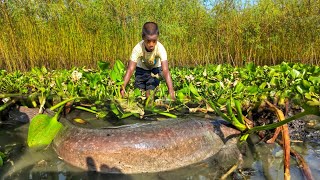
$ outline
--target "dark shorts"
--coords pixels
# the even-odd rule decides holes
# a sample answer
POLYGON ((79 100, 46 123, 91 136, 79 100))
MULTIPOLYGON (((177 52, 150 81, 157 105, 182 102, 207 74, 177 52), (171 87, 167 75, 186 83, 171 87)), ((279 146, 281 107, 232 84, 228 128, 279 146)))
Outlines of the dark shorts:
POLYGON ((150 76, 152 72, 154 75, 158 74, 160 78, 161 74, 161 69, 160 67, 156 68, 154 68, 151 70, 147 70, 137 67, 136 66, 135 77, 135 88, 138 88, 144 90, 153 90, 159 85, 160 81, 158 78, 150 76))

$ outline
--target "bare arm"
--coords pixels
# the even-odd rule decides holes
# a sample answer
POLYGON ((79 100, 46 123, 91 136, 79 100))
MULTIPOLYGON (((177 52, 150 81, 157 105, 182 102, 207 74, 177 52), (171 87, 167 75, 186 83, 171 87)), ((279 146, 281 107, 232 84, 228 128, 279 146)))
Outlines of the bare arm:
POLYGON ((121 90, 121 95, 124 96, 125 92, 125 88, 126 86, 129 82, 132 75, 135 70, 137 63, 133 61, 130 61, 125 75, 124 78, 124 83, 121 90))
POLYGON ((175 93, 173 87, 173 85, 169 69, 168 65, 168 61, 166 59, 165 61, 161 61, 162 70, 163 72, 163 76, 166 82, 170 96, 173 99, 171 100, 175 100, 175 93))

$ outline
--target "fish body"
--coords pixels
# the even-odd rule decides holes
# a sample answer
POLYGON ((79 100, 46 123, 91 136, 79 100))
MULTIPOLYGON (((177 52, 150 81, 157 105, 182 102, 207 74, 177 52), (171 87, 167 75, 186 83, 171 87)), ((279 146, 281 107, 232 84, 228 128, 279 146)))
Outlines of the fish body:
POLYGON ((214 155, 224 146, 224 142, 219 135, 215 133, 214 127, 210 121, 194 119, 171 119, 173 120, 158 121, 140 126, 135 125, 121 128, 99 129, 93 129, 78 127, 64 120, 65 127, 54 140, 53 146, 58 156, 66 162, 74 166, 91 171, 96 171, 104 173, 124 173, 129 174, 158 172, 172 170, 200 162, 214 155))

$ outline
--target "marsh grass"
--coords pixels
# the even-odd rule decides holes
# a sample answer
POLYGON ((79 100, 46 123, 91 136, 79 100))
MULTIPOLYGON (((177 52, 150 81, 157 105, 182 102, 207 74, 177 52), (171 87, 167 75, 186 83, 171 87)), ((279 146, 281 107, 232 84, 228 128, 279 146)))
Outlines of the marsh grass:
POLYGON ((248 62, 253 62, 259 65, 274 65, 283 61, 309 63, 319 66, 320 46, 320 1, 283 1, 261 0, 251 4, 235 1, 199 1, 195 0, 159 1, 110 0, 88 1, 81 0, 73 1, 42 1, 38 0, 30 1, 25 0, 17 1, 4 0, 0 2, 0 33, 0 69, 11 71, 20 70, 24 71, 36 66, 44 66, 55 69, 62 68, 70 68, 77 66, 95 67, 98 60, 113 62, 118 59, 127 61, 135 44, 141 40, 141 27, 145 21, 156 21, 160 27, 160 40, 166 47, 171 66, 186 66, 227 63, 238 66, 242 66, 248 62), (206 7, 200 2, 206 2, 206 7))

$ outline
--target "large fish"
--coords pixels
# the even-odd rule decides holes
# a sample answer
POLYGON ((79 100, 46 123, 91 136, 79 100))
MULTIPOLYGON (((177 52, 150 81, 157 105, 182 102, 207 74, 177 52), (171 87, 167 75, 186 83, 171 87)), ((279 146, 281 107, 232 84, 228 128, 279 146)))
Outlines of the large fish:
MULTIPOLYGON (((66 119, 60 117, 60 121, 64 124, 64 129, 58 134, 53 143, 53 147, 60 158, 72 165, 86 170, 107 173, 127 173, 125 174, 157 172, 172 170, 183 167, 203 161, 213 156, 218 158, 216 166, 221 165, 232 157, 239 157, 240 154, 237 148, 237 138, 240 132, 227 126, 225 121, 218 120, 208 121, 210 120, 192 116, 185 119, 174 119, 149 123, 128 125, 97 129, 86 128, 75 125, 66 119)), ((24 158, 14 163, 14 168, 3 177, 9 176, 19 169, 33 165, 42 159, 33 157, 32 160, 26 162, 24 158)), ((34 115, 38 113, 38 109, 32 108, 26 109, 20 108, 19 110, 27 115, 28 119, 32 119, 34 115)), ((27 157, 32 157, 32 153, 27 157)))
POLYGON ((175 119, 139 125, 135 124, 118 128, 90 129, 76 126, 64 120, 65 128, 58 134, 53 143, 54 148, 60 158, 72 165, 86 170, 107 173, 124 173, 128 174, 141 173, 148 173, 172 170, 200 162, 212 156, 220 151, 225 146, 225 140, 218 132, 210 121, 191 118, 193 119, 175 119))

